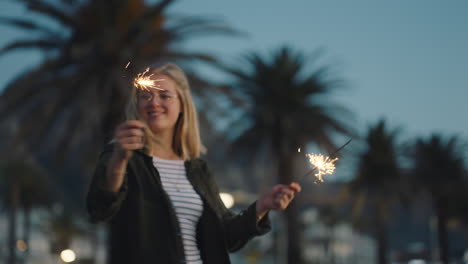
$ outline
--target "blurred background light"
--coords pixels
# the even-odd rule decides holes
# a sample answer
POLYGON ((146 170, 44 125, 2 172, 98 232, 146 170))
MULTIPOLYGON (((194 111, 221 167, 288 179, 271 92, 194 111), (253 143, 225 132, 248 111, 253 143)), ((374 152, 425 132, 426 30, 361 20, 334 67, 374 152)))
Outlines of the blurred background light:
POLYGON ((69 263, 75 261, 76 257, 76 255, 74 251, 70 249, 65 249, 67 250, 63 250, 60 254, 61 260, 67 263, 69 263))
POLYGON ((220 193, 220 196, 224 204, 228 209, 232 207, 234 204, 234 198, 231 194, 227 193, 220 193))
POLYGON ((16 245, 18 249, 19 250, 23 252, 27 250, 27 244, 22 240, 18 240, 16 244, 16 245))

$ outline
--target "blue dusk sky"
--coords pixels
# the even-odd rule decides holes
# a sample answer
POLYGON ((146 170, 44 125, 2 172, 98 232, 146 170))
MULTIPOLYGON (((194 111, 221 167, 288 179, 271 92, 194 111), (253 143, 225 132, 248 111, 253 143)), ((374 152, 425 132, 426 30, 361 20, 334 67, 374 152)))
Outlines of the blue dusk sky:
MULTIPOLYGON (((324 52, 318 63, 333 65, 335 75, 346 80, 349 88, 331 95, 331 99, 344 105, 354 112, 356 118, 355 125, 361 131, 380 118, 389 119, 390 125, 402 127, 405 135, 410 137, 418 135, 426 136, 433 132, 440 132, 448 135, 457 134, 468 140, 468 0, 389 0, 385 1, 363 0, 334 0, 258 1, 185 0, 177 3, 171 8, 171 12, 192 15, 203 15, 222 18, 231 26, 248 34, 248 37, 239 38, 225 37, 201 37, 189 43, 184 47, 197 50, 209 50, 221 56, 225 61, 234 62, 243 54, 252 51, 268 54, 285 44, 310 55, 318 48, 323 48, 324 52)), ((0 57, 0 90, 19 73, 37 64, 42 57, 39 53, 31 51, 20 51, 0 57)), ((24 7, 10 1, 1 0, 0 16, 25 15, 24 7)), ((12 28, 0 26, 0 46, 24 34, 12 28)))

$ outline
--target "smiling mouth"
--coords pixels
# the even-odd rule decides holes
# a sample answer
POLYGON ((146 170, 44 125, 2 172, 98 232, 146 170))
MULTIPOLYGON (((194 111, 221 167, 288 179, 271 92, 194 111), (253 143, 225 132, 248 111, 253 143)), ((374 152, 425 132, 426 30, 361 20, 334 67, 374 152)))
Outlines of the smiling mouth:
POLYGON ((149 112, 147 113, 149 117, 156 117, 161 115, 163 113, 161 112, 149 112))

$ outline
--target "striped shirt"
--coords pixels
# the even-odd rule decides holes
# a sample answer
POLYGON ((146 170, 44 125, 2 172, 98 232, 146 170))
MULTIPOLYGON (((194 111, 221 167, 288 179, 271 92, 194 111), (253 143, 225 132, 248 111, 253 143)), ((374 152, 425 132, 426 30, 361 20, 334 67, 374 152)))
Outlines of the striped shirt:
POLYGON ((191 264, 202 264, 200 253, 197 246, 196 237, 196 227, 203 210, 203 202, 190 183, 187 178, 186 172, 183 160, 170 160, 153 157, 153 163, 160 175, 161 181, 164 189, 167 193, 175 210, 176 216, 177 216, 183 241, 186 263, 191 264))

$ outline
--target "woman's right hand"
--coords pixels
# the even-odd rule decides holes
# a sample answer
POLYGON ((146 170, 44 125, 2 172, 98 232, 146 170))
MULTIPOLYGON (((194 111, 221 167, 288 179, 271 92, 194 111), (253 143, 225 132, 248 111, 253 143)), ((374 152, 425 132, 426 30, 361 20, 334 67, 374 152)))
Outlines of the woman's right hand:
POLYGON ((119 159, 126 161, 130 159, 133 150, 142 149, 144 145, 143 135, 144 136, 143 130, 147 125, 141 121, 135 120, 130 120, 124 122, 117 127, 115 131, 116 149, 116 154, 119 159))
POLYGON ((134 150, 143 148, 144 144, 143 139, 144 134, 142 129, 146 127, 145 123, 135 120, 130 120, 121 124, 116 128, 114 137, 116 142, 116 148, 112 155, 107 168, 107 181, 104 187, 108 190, 116 193, 120 188, 123 182, 127 164, 134 150))

